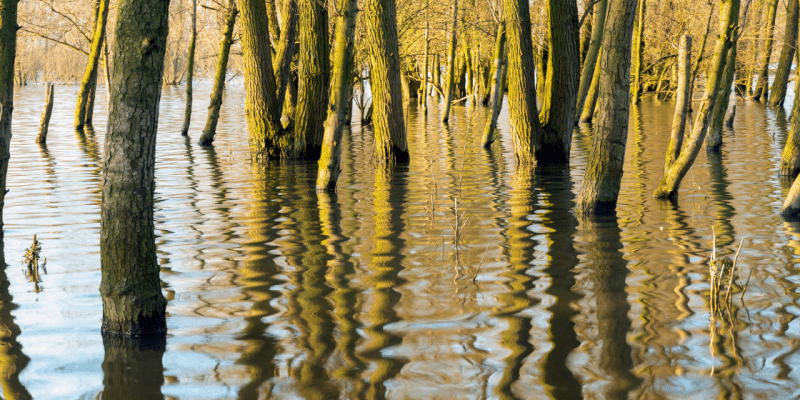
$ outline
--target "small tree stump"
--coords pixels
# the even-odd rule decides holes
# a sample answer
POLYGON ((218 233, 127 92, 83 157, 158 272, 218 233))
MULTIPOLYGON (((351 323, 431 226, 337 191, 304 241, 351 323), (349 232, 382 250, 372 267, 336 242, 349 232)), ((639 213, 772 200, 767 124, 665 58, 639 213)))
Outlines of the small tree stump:
POLYGON ((54 85, 51 83, 46 83, 46 103, 43 110, 42 115, 40 122, 38 134, 36 141, 36 143, 41 144, 45 144, 50 120, 51 117, 54 99, 54 85))

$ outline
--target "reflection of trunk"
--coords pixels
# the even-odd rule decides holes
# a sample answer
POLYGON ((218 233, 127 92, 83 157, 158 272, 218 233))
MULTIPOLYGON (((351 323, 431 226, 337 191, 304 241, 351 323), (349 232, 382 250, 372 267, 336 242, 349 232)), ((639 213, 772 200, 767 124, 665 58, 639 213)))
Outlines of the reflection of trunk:
POLYGON ((734 43, 728 51, 724 73, 720 87, 717 102, 711 117, 707 141, 707 151, 714 152, 719 152, 722 144, 722 129, 725 116, 727 111, 731 93, 731 86, 733 82, 735 69, 735 62, 737 55, 736 43, 734 43))
POLYGON ((769 66, 771 57, 774 35, 774 28, 777 11, 778 0, 770 0, 768 7, 768 12, 764 32, 766 35, 762 55, 759 74, 754 92, 752 98, 754 101, 768 101, 769 73, 769 66))
POLYGON ((103 342, 105 353, 102 369, 104 374, 104 388, 102 394, 102 399, 113 399, 126 400, 163 398, 161 387, 164 377, 163 355, 166 349, 166 334, 135 336, 120 335, 103 333, 103 342))
POLYGON ((357 0, 341 0, 339 9, 341 13, 337 17, 335 37, 334 62, 331 86, 331 96, 328 104, 327 117, 324 127, 324 139, 319 164, 318 176, 316 186, 317 190, 334 190, 340 171, 342 133, 346 122, 350 90, 351 75, 354 61, 354 39, 356 22, 357 0))
POLYGON ((219 56, 217 64, 213 89, 211 96, 211 102, 209 106, 209 112, 205 128, 199 140, 199 144, 206 146, 211 145, 214 139, 223 99, 223 94, 228 61, 235 22, 238 11, 235 6, 233 0, 229 0, 225 28, 220 46, 219 56))
POLYGON ((453 16, 451 27, 451 35, 448 53, 448 65, 446 81, 444 110, 441 116, 441 122, 448 123, 451 105, 453 100, 456 63, 456 58, 457 32, 456 33, 457 25, 458 0, 453 0, 452 12, 453 16))
POLYGON ((691 66, 690 56, 691 52, 692 37, 684 34, 681 39, 678 58, 679 70, 678 84, 675 108, 670 139, 667 152, 665 164, 665 170, 669 168, 679 156, 682 146, 686 122, 690 101, 689 97, 690 93, 689 82, 690 77, 689 70, 691 66))
POLYGON ((194 67, 197 31, 196 30, 196 22, 197 0, 192 0, 191 35, 190 43, 188 51, 187 59, 186 105, 184 117, 184 122, 181 131, 182 136, 187 136, 191 119, 193 95, 193 87, 194 67))
POLYGON ((635 33, 633 38, 631 59, 632 61, 631 72, 633 76, 633 83, 630 87, 630 96, 632 104, 636 104, 639 102, 641 91, 641 77, 643 57, 644 37, 644 23, 646 7, 646 0, 639 0, 638 15, 635 22, 635 33))
POLYGON ((505 44, 506 35, 505 32, 505 23, 500 23, 498 28, 494 52, 494 77, 492 85, 492 92, 491 96, 492 102, 492 113, 490 119, 487 123, 484 132, 482 142, 484 147, 488 147, 493 143, 494 139, 497 121, 502 106, 503 90, 503 69, 508 64, 504 62, 505 44))
POLYGON ((789 0, 786 15, 786 23, 783 44, 779 61, 772 87, 772 92, 769 99, 769 104, 773 106, 778 106, 783 105, 787 91, 788 83, 795 52, 798 41, 798 20, 800 15, 798 15, 799 1, 789 0))
POLYGON ((96 84, 99 61, 103 46, 103 41, 105 37, 106 25, 109 6, 109 0, 100 0, 97 14, 96 27, 93 32, 92 41, 92 46, 89 55, 89 60, 81 84, 78 96, 74 126, 75 130, 82 130, 86 122, 86 116, 87 104, 93 88, 96 84))
MULTIPOLYGON (((11 400, 27 400, 33 398, 20 381, 19 376, 30 360, 22 351, 22 347, 17 339, 21 333, 20 327, 15 322, 11 311, 16 308, 9 290, 10 285, 4 268, 0 273, 0 329, 2 336, 0 343, 0 386, 2 390, 3 398, 11 400)), ((0 239, 0 266, 7 266, 4 251, 4 243, 0 239)))
POLYGON ((594 133, 592 141, 592 148, 587 163, 583 182, 579 196, 578 205, 583 213, 588 214, 614 213, 620 188, 627 135, 630 103, 628 95, 630 88, 630 63, 631 41, 636 4, 636 0, 613 1, 609 6, 607 28, 609 35, 604 37, 602 57, 600 63, 599 89, 600 95, 598 100, 594 133))
POLYGON ((328 30, 328 16, 324 4, 316 0, 299 0, 298 5, 299 12, 298 49, 298 73, 299 77, 298 96, 294 117, 294 147, 292 157, 318 160, 322 144, 327 105, 329 98, 328 93, 330 76, 328 30))
POLYGON ((398 39, 397 36, 396 21, 395 0, 368 0, 366 7, 367 11, 365 29, 369 51, 370 71, 370 83, 374 108, 373 115, 375 138, 375 150, 376 162, 380 164, 405 163, 410 161, 403 112, 398 39))
POLYGON ((731 46, 734 35, 738 32, 739 0, 721 0, 720 19, 720 30, 717 41, 711 67, 708 72, 706 83, 707 87, 689 140, 678 158, 669 170, 667 170, 653 196, 661 198, 675 197, 681 182, 690 168, 702 146, 708 129, 710 116, 716 103, 719 89, 723 79, 726 54, 731 46))
POLYGON ((112 73, 112 101, 109 115, 104 158, 101 219, 101 255, 102 279, 100 290, 103 302, 103 331, 131 335, 166 331, 165 311, 166 301, 161 290, 158 261, 156 253, 153 216, 155 144, 167 32, 168 2, 160 0, 121 0, 118 6, 117 33, 113 52, 115 61, 112 73))
POLYGON ((597 62, 603 38, 606 12, 607 8, 608 0, 601 0, 594 13, 594 26, 599 27, 592 32, 591 41, 588 47, 586 58, 582 68, 577 98, 576 113, 579 117, 583 110, 595 72, 597 62))

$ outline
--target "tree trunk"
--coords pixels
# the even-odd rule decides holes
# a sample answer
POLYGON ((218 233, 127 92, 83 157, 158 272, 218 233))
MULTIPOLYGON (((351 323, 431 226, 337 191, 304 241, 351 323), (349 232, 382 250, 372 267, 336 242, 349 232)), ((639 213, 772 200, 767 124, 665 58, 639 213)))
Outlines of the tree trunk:
POLYGON ((257 160, 278 159, 281 155, 282 149, 288 146, 288 141, 283 132, 280 122, 280 110, 278 106, 276 94, 276 83, 274 75, 265 1, 261 0, 238 0, 238 9, 241 14, 240 30, 242 51, 242 60, 246 92, 245 105, 245 113, 251 138, 252 149, 257 160))
POLYGON ((199 140, 198 144, 202 146, 208 146, 212 144, 214 140, 218 121, 223 100, 223 94, 226 78, 227 67, 235 23, 238 12, 234 0, 228 0, 225 26, 219 52, 210 104, 208 108, 209 111, 205 127, 199 140))
POLYGON ((639 0, 638 15, 636 21, 635 33, 633 38, 632 63, 633 84, 630 88, 630 100, 634 105, 639 103, 641 91, 641 77, 643 57, 644 37, 644 23, 646 7, 646 0, 639 0))
POLYGON ((16 39, 18 26, 17 21, 17 0, 1 0, 0 5, 0 240, 3 235, 3 212, 6 190, 8 164, 10 159, 10 143, 12 135, 11 131, 13 107, 13 95, 15 72, 16 39))
MULTIPOLYGON (((792 179, 800 173, 800 95, 795 94, 791 118, 791 127, 782 153, 780 167, 780 175, 785 178, 792 179)), ((796 181, 792 189, 799 184, 796 181)))
POLYGON ((547 4, 549 19, 549 29, 550 47, 545 92, 539 116, 539 120, 543 127, 540 145, 536 150, 536 159, 538 164, 565 163, 569 162, 572 135, 575 125, 575 107, 580 76, 579 53, 579 34, 577 5, 575 1, 549 0, 547 4))
POLYGON ((706 46, 710 30, 712 17, 715 14, 709 10, 709 16, 707 20, 707 24, 703 38, 699 49, 698 54, 693 67, 689 84, 689 101, 688 108, 690 112, 694 109, 692 104, 694 95, 694 89, 696 78, 699 72, 700 66, 702 61, 702 57, 705 51, 706 46))
MULTIPOLYGON (((276 101, 280 111, 285 111, 283 108, 286 98, 286 93, 290 85, 291 73, 291 64, 294 52, 296 39, 296 28, 298 16, 297 4, 297 0, 286 0, 281 14, 282 18, 280 42, 273 62, 273 67, 275 75, 277 79, 277 88, 278 92, 276 101)), ((294 113, 294 106, 291 113, 293 119, 294 113)))
POLYGON ((448 65, 446 81, 444 109, 441 116, 441 121, 444 123, 448 123, 451 106, 453 99, 456 64, 457 29, 458 0, 453 0, 452 15, 451 34, 448 52, 448 65))
POLYGON ((97 23, 92 38, 92 46, 89 55, 89 60, 81 84, 78 96, 78 100, 74 125, 74 129, 81 132, 86 122, 86 109, 91 91, 91 84, 96 83, 96 79, 100 56, 102 51, 106 28, 109 5, 109 0, 100 0, 97 23))
MULTIPOLYGON (((85 109, 84 125, 88 126, 92 126, 94 104, 95 100, 97 83, 99 74, 95 73, 92 77, 88 85, 89 94, 86 102, 85 103, 86 111, 85 109)), ((93 12, 91 32, 95 32, 97 27, 100 10, 100 0, 93 0, 93 12)), ((105 45, 105 39, 102 44, 105 45)))
POLYGON ((735 65, 737 54, 736 44, 735 41, 728 51, 728 55, 725 62, 724 76, 721 82, 717 100, 711 118, 706 147, 708 152, 719 152, 722 144, 722 130, 725 116, 727 111, 731 93, 731 87, 734 79, 735 65))
POLYGON ((191 33, 190 45, 189 46, 187 58, 187 71, 186 94, 186 98, 187 98, 183 125, 181 131, 181 135, 188 136, 188 132, 190 125, 192 109, 193 93, 193 85, 194 69, 195 55, 197 31, 196 26, 197 0, 192 0, 191 33))
POLYGON ((354 43, 357 8, 357 0, 341 0, 339 8, 342 12, 337 16, 335 37, 334 62, 331 84, 331 95, 329 103, 321 155, 319 161, 319 166, 316 187, 318 191, 334 190, 340 173, 342 133, 347 119, 351 77, 354 63, 354 43))
POLYGON ((329 88, 330 74, 328 28, 328 22, 327 11, 324 4, 316 0, 298 0, 299 23, 298 42, 299 42, 298 65, 299 84, 298 89, 298 99, 294 117, 294 148, 291 157, 304 159, 315 160, 319 158, 324 132, 324 126, 326 115, 326 106, 329 100, 329 88))
POLYGON ((54 97, 54 85, 51 83, 46 83, 46 91, 45 104, 40 122, 36 143, 43 145, 47 144, 46 143, 46 139, 48 131, 49 124, 52 113, 54 97))
MULTIPOLYGON (((583 69, 589 49, 591 40, 594 35, 593 25, 595 24, 596 17, 593 17, 597 11, 592 4, 592 9, 589 10, 589 15, 585 18, 583 23, 580 27, 580 65, 583 69)), ((602 30, 602 25, 599 30, 602 30)))
POLYGON ((548 63, 549 53, 549 49, 547 45, 542 45, 539 50, 536 54, 536 85, 537 95, 544 96, 547 79, 548 63))
POLYGON ((595 72, 598 57, 603 39, 605 20, 608 0, 600 0, 594 13, 594 26, 597 28, 592 31, 591 40, 588 47, 581 74, 577 97, 576 114, 576 121, 578 121, 583 110, 595 72))
POLYGON ((112 93, 104 157, 101 215, 101 253, 102 279, 100 290, 103 302, 103 331, 131 335, 166 331, 165 309, 166 301, 162 293, 155 243, 153 211, 155 147, 168 24, 169 0, 119 0, 115 42, 113 50, 114 64, 111 87, 112 93))
POLYGON ((596 114, 597 118, 590 153, 577 203, 581 213, 589 215, 614 213, 620 188, 627 135, 630 103, 629 97, 630 87, 631 39, 638 0, 611 0, 608 9, 608 19, 605 26, 606 32, 603 41, 603 53, 599 66, 600 70, 599 96, 596 114))
POLYGON ((774 35, 774 29, 778 0, 771 0, 768 4, 768 11, 765 30, 766 38, 764 41, 764 45, 760 67, 759 75, 757 80, 756 87, 753 94, 752 99, 756 101, 762 101, 766 102, 768 100, 769 76, 769 68, 771 57, 774 35))
POLYGON ((726 54, 731 46, 738 28, 739 0, 720 0, 720 19, 719 26, 720 32, 718 36, 711 67, 708 72, 708 77, 706 81, 706 88, 701 106, 695 121, 689 141, 680 154, 678 158, 666 172, 654 194, 658 198, 676 198, 679 186, 695 159, 703 143, 708 129, 710 116, 715 106, 724 71, 726 54))
MULTIPOLYGON (((586 123, 591 123, 594 115, 599 93, 598 89, 599 85, 600 68, 596 67, 592 79, 587 98, 580 116, 579 122, 586 123)), ((600 54, 602 54, 602 50, 601 48, 600 54)))
POLYGON ((419 98, 420 105, 422 106, 422 111, 424 115, 427 115, 427 108, 428 86, 429 78, 428 80, 429 68, 430 41, 429 34, 429 0, 426 0, 426 7, 425 30, 424 65, 422 77, 423 78, 422 87, 422 92, 419 98))
POLYGON ((533 46, 531 38, 531 27, 528 0, 504 0, 504 14, 507 28, 508 78, 508 89, 509 119, 514 146, 515 158, 518 165, 533 165, 535 161, 535 150, 540 146, 541 132, 542 128, 538 117, 536 92, 535 67, 533 57, 533 46))
POLYGON ((794 56, 798 42, 798 19, 800 18, 798 11, 799 6, 797 1, 789 0, 786 15, 786 23, 783 44, 779 61, 772 87, 772 92, 769 97, 769 104, 773 106, 782 106, 784 102, 786 94, 794 56))
POLYGON ((373 121, 375 140, 375 161, 380 165, 388 165, 396 163, 406 163, 410 161, 404 120, 400 71, 399 50, 396 23, 395 0, 367 0, 366 7, 367 11, 365 32, 369 51, 370 81, 373 109, 373 121))
POLYGON ((498 25, 494 53, 494 78, 492 86, 492 92, 491 96, 492 102, 492 113, 490 119, 487 123, 484 132, 482 142, 484 148, 489 148, 494 140, 497 121, 502 106, 503 86, 502 77, 503 67, 508 63, 504 63, 505 43, 506 38, 505 29, 505 23, 503 21, 498 25))
POLYGON ((684 34, 681 39, 678 58, 679 72, 676 101, 670 140, 666 156, 665 165, 665 170, 668 170, 679 156, 682 146, 685 129, 686 120, 691 99, 689 98, 690 92, 690 78, 692 37, 684 34))

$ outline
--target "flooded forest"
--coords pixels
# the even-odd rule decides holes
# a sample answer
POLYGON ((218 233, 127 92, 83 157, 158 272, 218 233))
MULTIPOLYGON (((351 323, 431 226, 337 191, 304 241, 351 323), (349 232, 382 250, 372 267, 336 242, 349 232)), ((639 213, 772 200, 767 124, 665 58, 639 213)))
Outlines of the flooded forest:
POLYGON ((800 397, 800 226, 799 0, 237 0, 0 0, 0 267, 0 389, 5 399, 774 399, 800 397))

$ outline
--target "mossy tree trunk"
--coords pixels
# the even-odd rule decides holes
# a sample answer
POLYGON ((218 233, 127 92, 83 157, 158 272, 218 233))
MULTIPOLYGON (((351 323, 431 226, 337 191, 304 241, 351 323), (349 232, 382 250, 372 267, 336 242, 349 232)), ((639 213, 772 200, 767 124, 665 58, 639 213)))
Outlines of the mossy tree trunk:
POLYGON ((116 36, 113 50, 112 95, 105 146, 101 211, 101 252, 102 280, 100 288, 103 304, 103 331, 131 335, 166 331, 165 313, 166 301, 162 293, 155 243, 153 210, 155 185, 154 176, 156 133, 168 27, 169 0, 119 0, 116 36))
POLYGON ((103 41, 105 37, 106 25, 109 7, 109 0, 100 0, 97 15, 96 27, 93 32, 92 40, 92 44, 89 55, 89 60, 80 85, 74 125, 75 130, 82 131, 86 121, 86 116, 87 104, 92 91, 92 86, 96 83, 99 66, 100 57, 103 47, 103 41))
POLYGON ((222 41, 221 40, 210 104, 208 108, 209 111, 205 127, 198 143, 203 146, 208 146, 212 144, 214 140, 218 121, 223 100, 223 95, 230 49, 233 41, 233 33, 236 19, 238 12, 234 0, 228 0, 227 12, 222 41))
POLYGON ((10 158, 10 143, 12 134, 11 129, 13 108, 14 70, 16 50, 17 25, 17 10, 18 0, 1 0, 0 5, 0 239, 3 235, 3 211, 6 192, 6 188, 8 165, 10 158))
POLYGON ((708 152, 719 152, 722 145, 722 130, 730 99, 732 85, 734 80, 735 66, 737 55, 737 47, 735 41, 728 51, 725 63, 724 75, 721 81, 717 100, 711 118, 706 146, 708 152))
POLYGON ((800 18, 798 1, 789 0, 787 8, 786 21, 783 44, 779 61, 772 87, 772 92, 769 97, 769 104, 773 106, 782 106, 786 96, 789 78, 791 71, 795 53, 798 42, 798 19, 800 18))
POLYGON ((631 57, 632 38, 637 0, 611 0, 608 7, 600 69, 599 96, 596 113, 595 127, 591 149, 577 203, 580 212, 589 215, 614 213, 620 188, 627 135, 630 103, 629 96, 630 91, 631 57))
POLYGON ((396 22, 395 0, 367 0, 366 5, 365 31, 369 55, 370 77, 370 85, 372 94, 373 113, 372 117, 375 137, 375 160, 378 165, 388 165, 398 163, 406 163, 410 162, 404 119, 400 70, 399 49, 396 22))
POLYGON ((576 116, 575 120, 578 121, 583 110, 595 72, 597 61, 602 43, 608 0, 600 0, 594 12, 594 26, 596 27, 591 34, 591 40, 587 47, 585 60, 582 65, 582 69, 579 84, 576 107, 576 116))
POLYGON ((671 134, 665 161, 665 170, 670 168, 679 155, 682 147, 687 116, 689 109, 690 99, 689 97, 691 92, 689 87, 690 79, 692 36, 683 35, 680 42, 678 58, 679 71, 678 84, 676 92, 676 101, 672 125, 671 134))
POLYGON ((738 27, 738 23, 740 0, 720 0, 720 13, 719 32, 712 61, 706 81, 706 87, 701 106, 695 121, 689 140, 672 166, 667 170, 654 194, 658 198, 673 198, 677 196, 677 192, 681 182, 690 168, 700 150, 705 139, 709 124, 710 117, 716 103, 724 72, 726 55, 734 40, 738 27))
POLYGON ((498 26, 497 30, 494 53, 494 78, 491 91, 491 100, 492 114, 484 130, 482 142, 485 148, 490 147, 494 140, 497 121, 501 108, 504 89, 502 80, 503 74, 503 69, 505 64, 504 59, 506 37, 505 28, 505 23, 501 22, 498 26))
MULTIPOLYGON (((780 166, 780 175, 786 179, 792 179, 800 173, 800 95, 796 94, 794 99, 793 108, 791 114, 791 127, 782 154, 780 166)), ((794 186, 799 185, 796 181, 794 186)))
POLYGON ((328 94, 330 77, 328 27, 327 11, 324 4, 316 0, 299 0, 298 7, 299 11, 298 52, 298 73, 299 77, 298 98, 294 116, 294 139, 293 158, 318 159, 320 154, 324 131, 324 124, 326 117, 326 108, 329 98, 328 94))
POLYGON ((46 145, 46 139, 47 135, 53 107, 54 97, 54 85, 51 83, 46 83, 46 89, 45 104, 40 121, 39 129, 37 137, 36 142, 41 145, 46 145))
POLYGON ((453 0, 451 29, 449 46, 448 50, 447 71, 444 104, 444 109, 441 116, 441 121, 446 124, 449 120, 449 116, 455 88, 456 58, 457 34, 457 28, 458 0, 453 0))
MULTIPOLYGON (((599 93, 598 89, 599 85, 600 68, 596 66, 588 92, 586 101, 580 115, 579 122, 586 123, 591 123, 593 119, 599 93)), ((600 53, 602 55, 602 47, 600 53)))
POLYGON ((291 64, 294 53, 296 38, 298 13, 297 6, 297 0, 286 0, 281 13, 282 17, 280 33, 280 41, 273 62, 273 67, 275 75, 277 79, 277 103, 279 110, 291 115, 293 120, 296 100, 288 107, 285 108, 286 94, 289 89, 291 80, 291 64))
POLYGON ((245 114, 248 124, 248 129, 250 133, 252 149, 256 158, 263 160, 280 158, 283 149, 289 146, 280 123, 280 111, 277 101, 276 83, 273 68, 266 4, 263 0, 238 0, 240 19, 242 58, 246 94, 245 103, 245 114))
MULTIPOLYGON (((89 90, 88 100, 85 103, 86 111, 85 109, 84 125, 91 126, 93 125, 93 114, 98 78, 99 73, 96 72, 93 76, 88 86, 89 90)), ((94 0, 93 5, 93 14, 92 33, 96 30, 99 17, 101 3, 100 0, 94 0)), ((105 39, 101 45, 105 46, 105 39)))
POLYGON ((762 101, 766 102, 768 100, 769 82, 769 68, 774 38, 774 28, 777 11, 778 0, 769 0, 768 7, 768 11, 765 23, 764 32, 766 36, 764 40, 764 44, 761 63, 759 65, 759 73, 752 99, 756 101, 762 101))
POLYGON ((634 105, 639 103, 641 92, 641 77, 643 57, 644 37, 644 25, 646 6, 646 0, 639 0, 638 13, 635 23, 632 54, 632 65, 633 83, 630 87, 630 100, 634 105))
POLYGON ((181 131, 181 135, 188 136, 188 132, 190 125, 192 109, 193 95, 193 86, 194 70, 197 30, 196 24, 197 8, 197 0, 192 0, 191 29, 191 35, 187 58, 187 70, 186 93, 186 105, 183 125, 181 131))
POLYGON ((316 187, 318 191, 331 190, 335 189, 340 171, 342 136, 349 108, 351 79, 354 62, 354 43, 357 9, 357 0, 341 0, 339 7, 340 15, 336 15, 336 25, 334 54, 333 59, 334 63, 331 79, 331 94, 328 106, 322 150, 320 158, 316 187))

